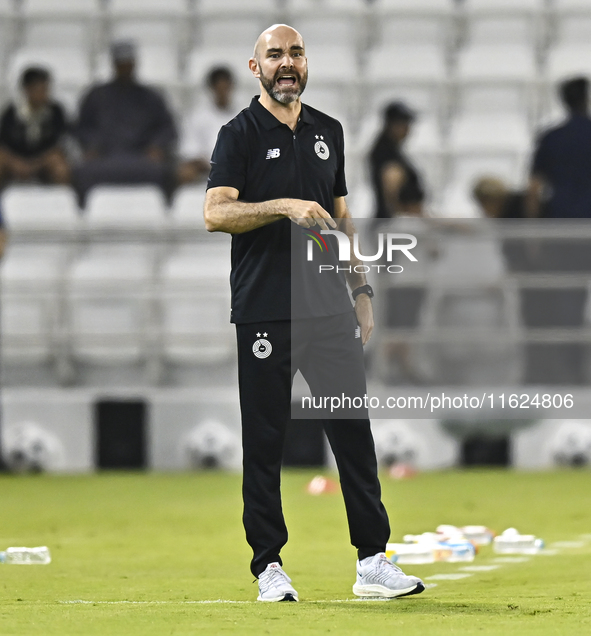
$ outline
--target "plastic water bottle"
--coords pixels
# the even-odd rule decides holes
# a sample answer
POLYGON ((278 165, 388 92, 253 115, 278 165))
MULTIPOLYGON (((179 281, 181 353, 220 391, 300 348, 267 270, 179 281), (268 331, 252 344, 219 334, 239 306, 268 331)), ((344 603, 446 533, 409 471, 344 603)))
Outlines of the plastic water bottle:
POLYGON ((386 547, 386 554, 393 562, 401 564, 427 564, 435 562, 435 554, 432 545, 424 543, 388 543, 386 547))
POLYGON ((485 526, 469 525, 461 528, 462 531, 466 539, 477 545, 487 545, 491 544, 494 538, 495 534, 493 531, 485 526))
POLYGON ((474 560, 476 552, 474 545, 468 541, 465 540, 461 541, 454 541, 440 542, 435 550, 439 549, 442 557, 435 560, 445 561, 453 563, 458 562, 471 562, 474 560))
POLYGON ((48 547, 44 546, 30 548, 24 547, 10 547, 5 550, 7 551, 0 551, 0 563, 13 564, 48 564, 52 561, 48 547))
POLYGON ((493 544, 495 552, 501 554, 535 554, 540 552, 544 546, 544 541, 534 535, 522 535, 514 528, 509 528, 503 532, 500 536, 495 537, 493 544))

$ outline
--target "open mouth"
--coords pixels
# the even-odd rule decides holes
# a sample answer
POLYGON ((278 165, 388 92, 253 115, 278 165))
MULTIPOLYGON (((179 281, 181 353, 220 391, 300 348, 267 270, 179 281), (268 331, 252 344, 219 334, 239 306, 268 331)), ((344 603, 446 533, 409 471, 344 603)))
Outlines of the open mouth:
POLYGON ((294 86, 296 83, 297 79, 295 75, 289 74, 285 74, 287 75, 280 75, 277 80, 277 84, 280 86, 294 86))

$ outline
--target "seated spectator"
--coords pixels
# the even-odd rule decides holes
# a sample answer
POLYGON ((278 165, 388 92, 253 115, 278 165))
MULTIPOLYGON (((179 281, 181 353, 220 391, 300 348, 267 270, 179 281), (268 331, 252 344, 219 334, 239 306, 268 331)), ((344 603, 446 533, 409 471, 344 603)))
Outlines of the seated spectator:
POLYGON ((542 134, 538 141, 534 154, 531 171, 528 195, 528 215, 534 217, 547 216, 551 218, 591 218, 591 212, 591 123, 588 103, 589 97, 589 80, 584 77, 578 77, 564 82, 560 86, 560 94, 562 101, 568 112, 568 118, 566 122, 542 134), (546 208, 542 207, 543 198, 547 198, 546 208))
POLYGON ((230 70, 225 67, 215 67, 208 73, 207 82, 210 94, 205 101, 191 112, 184 123, 183 132, 180 143, 180 152, 181 162, 178 175, 179 183, 183 184, 207 178, 210 170, 210 158, 215 145, 220 128, 233 118, 238 113, 232 102, 232 98, 234 87, 234 79, 230 70))
POLYGON ((112 81, 92 88, 82 101, 76 133, 84 154, 84 160, 74 173, 74 181, 83 203, 88 190, 98 184, 157 184, 167 193, 173 188, 171 153, 177 135, 172 116, 163 98, 154 90, 138 82, 135 77, 136 53, 134 43, 125 41, 112 44, 111 52, 115 76, 112 81))
POLYGON ((16 101, 8 105, 3 112, 0 121, 0 186, 12 181, 40 181, 46 183, 68 183, 70 179, 70 170, 61 146, 67 127, 65 112, 62 106, 51 99, 50 88, 50 73, 41 67, 30 67, 25 70, 20 79, 20 94, 16 101))
POLYGON ((508 185, 500 178, 489 176, 485 176, 476 181, 473 188, 472 195, 479 205, 485 217, 492 218, 527 218, 525 206, 525 195, 521 192, 511 191, 508 185))
POLYGON ((406 105, 400 102, 393 102, 385 108, 383 127, 370 153, 370 163, 371 177, 376 199, 376 218, 389 218, 401 215, 421 215, 423 211, 424 190, 420 176, 410 160, 403 151, 402 146, 410 131, 415 115, 406 105))

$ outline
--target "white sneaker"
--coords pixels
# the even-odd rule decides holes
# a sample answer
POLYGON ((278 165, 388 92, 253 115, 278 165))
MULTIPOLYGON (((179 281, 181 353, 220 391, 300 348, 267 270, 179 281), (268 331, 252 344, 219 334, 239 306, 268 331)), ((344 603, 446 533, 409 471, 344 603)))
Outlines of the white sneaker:
POLYGON ((298 601, 298 596, 297 592, 291 585, 291 580, 282 569, 278 562, 274 562, 267 565, 266 569, 260 574, 258 583, 259 585, 259 592, 258 601, 274 602, 289 601, 298 601))
POLYGON ((378 553, 374 557, 365 559, 361 562, 357 560, 357 580, 353 587, 353 593, 358 596, 367 597, 393 598, 421 593, 425 588, 423 582, 417 577, 405 575, 399 567, 395 565, 386 557, 385 553, 378 553))

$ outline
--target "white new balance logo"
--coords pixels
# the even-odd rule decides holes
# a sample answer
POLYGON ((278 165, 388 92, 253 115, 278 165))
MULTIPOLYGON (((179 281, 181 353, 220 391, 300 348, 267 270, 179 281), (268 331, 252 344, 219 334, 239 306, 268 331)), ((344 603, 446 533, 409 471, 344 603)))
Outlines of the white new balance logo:
POLYGON ((268 149, 266 158, 267 160, 271 159, 275 159, 280 157, 280 150, 279 148, 275 148, 273 149, 268 149))

